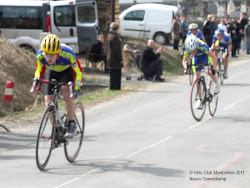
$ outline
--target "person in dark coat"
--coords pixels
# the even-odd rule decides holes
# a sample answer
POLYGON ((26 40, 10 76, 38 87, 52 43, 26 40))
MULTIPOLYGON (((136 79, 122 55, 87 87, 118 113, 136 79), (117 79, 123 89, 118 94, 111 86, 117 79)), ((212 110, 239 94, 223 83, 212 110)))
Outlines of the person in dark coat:
POLYGON ((161 82, 165 81, 163 80, 165 79, 161 78, 162 72, 162 60, 159 58, 161 53, 163 52, 163 47, 159 47, 157 50, 157 53, 154 53, 153 49, 154 47, 154 40, 150 39, 149 39, 147 43, 147 48, 143 51, 141 59, 141 69, 144 74, 146 80, 151 80, 161 82))
POLYGON ((232 58, 237 58, 238 56, 236 54, 237 47, 238 41, 239 30, 238 30, 236 18, 232 18, 232 20, 230 24, 229 31, 228 31, 230 35, 232 43, 232 58))
POLYGON ((207 16, 207 20, 204 25, 203 28, 203 34, 205 38, 205 40, 209 47, 211 47, 212 43, 213 36, 211 24, 211 20, 213 15, 212 14, 208 14, 207 16))
POLYGON ((107 64, 106 61, 107 63, 107 57, 105 53, 103 51, 103 47, 102 47, 105 40, 105 38, 103 34, 99 34, 101 35, 98 35, 96 43, 93 44, 90 50, 90 53, 97 54, 95 55, 90 55, 90 57, 93 61, 97 62, 100 61, 104 61, 105 65, 105 73, 108 73, 108 69, 106 68, 107 64))
POLYGON ((114 22, 113 21, 110 25, 110 30, 107 37, 107 66, 110 70, 110 90, 121 90, 121 70, 123 66, 122 55, 121 42, 119 34, 118 35, 117 31, 119 28, 119 24, 114 22))

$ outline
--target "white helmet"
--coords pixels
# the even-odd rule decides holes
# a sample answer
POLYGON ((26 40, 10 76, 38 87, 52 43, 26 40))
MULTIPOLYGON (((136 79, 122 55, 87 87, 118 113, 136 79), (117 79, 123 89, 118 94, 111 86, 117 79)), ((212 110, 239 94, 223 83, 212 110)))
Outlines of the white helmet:
POLYGON ((191 34, 186 38, 185 42, 185 46, 189 51, 193 51, 197 49, 199 45, 198 40, 196 36, 192 34, 191 34))
POLYGON ((198 24, 194 23, 190 23, 192 24, 189 24, 189 30, 196 29, 198 28, 198 24))

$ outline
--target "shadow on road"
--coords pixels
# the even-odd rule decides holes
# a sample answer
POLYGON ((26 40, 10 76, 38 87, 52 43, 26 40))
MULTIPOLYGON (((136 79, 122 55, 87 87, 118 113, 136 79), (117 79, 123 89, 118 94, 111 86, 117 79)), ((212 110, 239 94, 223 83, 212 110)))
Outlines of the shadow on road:
POLYGON ((250 87, 250 84, 245 83, 247 84, 243 83, 225 83, 225 85, 224 83, 222 87, 250 87))
POLYGON ((218 116, 214 119, 219 120, 226 120, 227 121, 240 123, 241 122, 248 122, 249 124, 250 120, 250 117, 236 116, 218 116))
POLYGON ((30 149, 34 150, 35 148, 36 139, 36 135, 20 134, 8 132, 0 132, 0 159, 5 159, 10 160, 24 158, 32 158, 29 156, 24 156, 26 155, 21 156, 15 155, 2 155, 2 150, 7 151, 12 151, 19 150, 17 151, 24 150, 30 150, 30 149))
POLYGON ((154 176, 169 177, 183 177, 185 176, 185 172, 181 170, 168 168, 158 167, 152 164, 138 164, 131 160, 113 160, 110 162, 103 162, 81 161, 77 161, 73 164, 73 168, 68 166, 66 168, 48 169, 46 171, 47 173, 56 174, 68 174, 69 169, 71 173, 71 174, 80 175, 84 174, 83 173, 83 169, 98 169, 92 174, 101 174, 110 172, 114 173, 115 172, 136 172, 154 175, 154 176))

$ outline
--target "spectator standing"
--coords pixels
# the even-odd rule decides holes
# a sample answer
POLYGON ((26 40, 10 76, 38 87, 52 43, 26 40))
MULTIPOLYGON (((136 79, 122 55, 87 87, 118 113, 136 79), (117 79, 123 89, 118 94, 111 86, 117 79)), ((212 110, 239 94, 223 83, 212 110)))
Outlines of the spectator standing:
POLYGON ((245 27, 244 29, 244 33, 246 45, 246 54, 250 54, 250 16, 248 19, 248 23, 245 27))
POLYGON ((245 49, 244 34, 244 29, 246 25, 248 22, 246 18, 245 17, 244 13, 242 12, 240 13, 240 17, 238 21, 239 26, 237 27, 239 27, 240 37, 238 39, 238 54, 241 47, 241 41, 243 41, 242 48, 243 52, 245 49))
POLYGON ((162 60, 159 58, 161 54, 163 51, 163 47, 159 47, 157 50, 157 53, 154 53, 153 48, 154 50, 154 40, 150 39, 147 42, 147 48, 143 51, 142 56, 141 62, 142 66, 141 69, 144 74, 146 80, 151 80, 161 82, 165 81, 163 80, 165 79, 161 78, 162 72, 162 60))
POLYGON ((180 19, 179 15, 176 15, 176 17, 172 27, 172 40, 174 41, 173 44, 173 48, 174 50, 178 50, 180 38, 181 38, 181 28, 180 19))
POLYGON ((216 33, 215 32, 218 28, 217 17, 213 15, 211 21, 212 22, 211 29, 211 34, 212 36, 216 33))
POLYGON ((188 26, 189 28, 189 21, 187 19, 187 15, 183 15, 183 18, 181 22, 181 29, 182 41, 183 45, 184 45, 187 33, 189 30, 188 26))
POLYGON ((237 36, 239 32, 238 31, 237 23, 236 18, 232 18, 232 21, 229 28, 229 32, 231 37, 232 43, 232 58, 236 58, 237 57, 236 54, 238 40, 238 36, 237 36))
POLYGON ((229 18, 229 17, 230 16, 226 15, 224 17, 225 25, 227 26, 227 30, 229 34, 230 23, 229 18))
POLYGON ((218 29, 223 29, 224 30, 224 34, 228 35, 228 32, 226 24, 224 19, 221 19, 220 22, 220 24, 218 24, 218 29))
POLYGON ((107 65, 106 61, 107 63, 107 57, 103 51, 103 44, 105 40, 105 38, 103 34, 99 34, 101 35, 98 35, 96 43, 92 45, 90 52, 91 53, 97 54, 95 55, 94 55, 90 58, 93 59, 95 61, 104 61, 105 65, 105 73, 108 73, 107 65))
POLYGON ((207 16, 207 20, 204 25, 203 28, 203 34, 205 38, 205 40, 209 47, 211 47, 212 43, 213 36, 212 31, 212 22, 211 20, 213 15, 212 14, 208 14, 207 16))
POLYGON ((107 66, 110 70, 110 90, 121 90, 121 69, 123 66, 122 57, 121 42, 119 34, 118 35, 117 31, 119 28, 119 24, 115 22, 112 22, 110 25, 110 30, 107 37, 107 66))

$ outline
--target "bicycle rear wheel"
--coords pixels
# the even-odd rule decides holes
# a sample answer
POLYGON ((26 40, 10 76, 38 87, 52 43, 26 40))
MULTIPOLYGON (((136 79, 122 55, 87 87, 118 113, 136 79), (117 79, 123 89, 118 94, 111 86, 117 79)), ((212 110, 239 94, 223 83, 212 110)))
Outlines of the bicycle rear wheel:
POLYGON ((54 116, 54 108, 51 106, 49 106, 45 111, 43 115, 42 119, 40 123, 40 127, 38 133, 36 147, 36 160, 37 166, 40 170, 44 170, 48 162, 53 148, 55 136, 55 127, 53 126, 55 117, 54 116))
POLYGON ((76 130, 76 134, 73 138, 67 139, 66 138, 66 142, 64 145, 65 156, 69 162, 74 162, 80 151, 84 135, 85 121, 84 107, 83 107, 82 103, 79 102, 75 104, 75 116, 76 130))
POLYGON ((195 120, 200 121, 203 117, 205 113, 206 107, 206 87, 204 81, 200 80, 202 79, 197 79, 193 84, 191 90, 190 100, 191 110, 193 116, 195 120), (196 107, 196 104, 199 99, 201 102, 199 107, 196 107))
POLYGON ((216 96, 214 93, 215 88, 215 84, 211 79, 210 83, 210 87, 209 100, 209 111, 211 116, 214 116, 217 109, 218 99, 218 93, 216 96))

